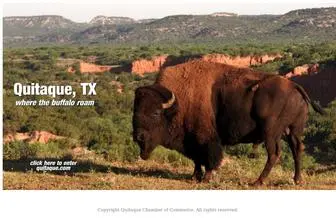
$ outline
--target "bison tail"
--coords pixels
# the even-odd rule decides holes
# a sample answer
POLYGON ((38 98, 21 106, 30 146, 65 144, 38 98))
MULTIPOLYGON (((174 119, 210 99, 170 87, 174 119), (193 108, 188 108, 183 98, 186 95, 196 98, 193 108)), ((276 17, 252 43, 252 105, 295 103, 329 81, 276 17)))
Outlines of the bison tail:
POLYGON ((325 115, 326 113, 320 105, 313 101, 311 101, 311 100, 306 92, 303 88, 303 87, 297 84, 295 84, 295 87, 300 93, 303 97, 306 102, 312 106, 314 110, 322 115, 325 115))
POLYGON ((311 101, 311 104, 314 110, 322 115, 326 115, 325 109, 324 111, 323 109, 320 105, 313 101, 311 101))

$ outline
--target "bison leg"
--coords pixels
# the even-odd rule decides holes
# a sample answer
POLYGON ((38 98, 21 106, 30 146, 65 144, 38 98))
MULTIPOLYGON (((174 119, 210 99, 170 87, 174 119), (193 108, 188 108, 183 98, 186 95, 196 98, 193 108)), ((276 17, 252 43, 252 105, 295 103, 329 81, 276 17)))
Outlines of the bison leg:
POLYGON ((292 134, 291 133, 288 137, 288 143, 292 152, 293 157, 295 166, 295 171, 294 180, 295 184, 302 184, 303 182, 301 175, 301 159, 302 153, 304 149, 304 146, 300 139, 296 135, 292 134))
POLYGON ((210 143, 207 147, 207 160, 205 164, 205 169, 206 171, 203 180, 203 182, 209 182, 212 180, 216 170, 217 170, 221 167, 222 163, 223 155, 222 147, 218 140, 217 142, 210 143))
POLYGON ((266 179, 274 165, 275 165, 280 158, 281 152, 281 148, 280 139, 268 138, 265 142, 266 150, 267 148, 268 158, 266 164, 261 174, 257 180, 252 184, 256 186, 261 185, 262 185, 265 179, 266 179))
POLYGON ((192 180, 194 180, 200 182, 202 181, 203 176, 202 167, 201 169, 201 164, 199 162, 195 162, 195 166, 193 175, 192 176, 192 180))
POLYGON ((203 182, 208 182, 212 181, 213 177, 215 174, 215 170, 206 170, 203 180, 203 182))

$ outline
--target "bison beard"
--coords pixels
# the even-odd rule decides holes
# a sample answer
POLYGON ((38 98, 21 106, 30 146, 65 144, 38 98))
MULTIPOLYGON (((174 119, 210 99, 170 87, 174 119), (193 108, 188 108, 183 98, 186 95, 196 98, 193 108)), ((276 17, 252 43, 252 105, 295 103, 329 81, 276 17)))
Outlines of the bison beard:
POLYGON ((268 158, 264 169, 254 184, 258 185, 262 184, 274 165, 279 159, 281 151, 280 140, 284 136, 291 148, 295 164, 295 174, 294 179, 297 184, 302 182, 300 170, 301 154, 304 147, 301 138, 308 115, 308 104, 311 103, 316 111, 323 113, 322 109, 310 100, 308 96, 300 86, 280 76, 269 75, 244 68, 237 68, 227 65, 198 61, 193 61, 166 68, 160 73, 154 85, 137 88, 135 95, 133 119, 134 140, 140 145, 141 156, 147 158, 152 150, 159 144, 167 148, 176 150, 193 160, 195 164, 193 177, 197 179, 207 181, 211 179, 213 171, 220 166, 222 158, 222 145, 234 145, 240 143, 259 143, 264 142, 268 154, 268 158), (201 166, 205 166, 206 173, 203 177, 201 166))

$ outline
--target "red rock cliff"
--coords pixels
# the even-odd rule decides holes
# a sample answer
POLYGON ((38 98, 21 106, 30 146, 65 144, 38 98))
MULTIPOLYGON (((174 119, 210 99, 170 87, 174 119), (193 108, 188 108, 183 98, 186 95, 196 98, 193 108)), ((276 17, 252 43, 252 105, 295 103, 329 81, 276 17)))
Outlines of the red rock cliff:
POLYGON ((285 74, 285 77, 290 78, 294 76, 298 76, 306 74, 311 75, 316 74, 318 72, 319 68, 319 64, 315 64, 311 65, 306 64, 304 65, 295 67, 292 71, 285 74))
POLYGON ((144 59, 137 60, 132 63, 132 73, 140 75, 142 75, 145 73, 149 73, 158 72, 161 68, 165 62, 168 56, 166 55, 161 55, 163 56, 158 56, 154 57, 151 59, 150 60, 144 59))
POLYGON ((272 55, 252 56, 235 56, 235 57, 223 54, 207 54, 209 55, 204 55, 202 58, 203 60, 213 62, 231 65, 239 67, 249 67, 252 65, 258 65, 263 64, 269 61, 273 61, 274 59, 279 58, 282 56, 278 54, 276 55, 272 55))
MULTIPOLYGON (((269 61, 272 61, 277 58, 279 58, 282 56, 279 54, 273 55, 251 56, 239 56, 233 57, 228 55, 222 54, 209 54, 198 57, 205 61, 220 63, 227 64, 240 67, 248 67, 252 65, 256 65, 263 64, 269 61)), ((166 64, 168 56, 163 54, 162 56, 158 56, 154 57, 150 60, 144 59, 137 60, 132 63, 132 73, 137 74, 142 76, 145 73, 149 73, 158 72, 163 67, 170 66, 166 64)))

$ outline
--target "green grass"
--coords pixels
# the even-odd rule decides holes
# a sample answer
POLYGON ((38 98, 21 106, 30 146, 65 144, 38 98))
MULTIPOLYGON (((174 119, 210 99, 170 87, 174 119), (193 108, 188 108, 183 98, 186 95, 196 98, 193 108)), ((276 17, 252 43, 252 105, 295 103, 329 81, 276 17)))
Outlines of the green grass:
MULTIPOLYGON (((158 161, 163 155, 160 147, 148 161, 138 160, 131 162, 110 162, 99 156, 89 156, 76 159, 78 162, 75 172, 69 173, 39 173, 31 170, 25 171, 23 166, 25 166, 24 160, 13 162, 10 168, 8 165, 11 163, 4 161, 4 166, 8 168, 4 173, 4 189, 83 189, 107 190, 122 189, 156 189, 160 190, 165 189, 181 190, 218 189, 224 190, 239 189, 263 189, 268 190, 278 189, 282 190, 293 189, 336 189, 336 165, 323 166, 315 163, 313 168, 309 168, 303 169, 302 175, 306 183, 303 185, 294 185, 292 178, 293 174, 292 166, 289 169, 283 159, 280 164, 274 167, 264 185, 260 187, 251 186, 250 183, 256 180, 263 168, 266 160, 266 156, 262 154, 258 159, 250 159, 245 156, 240 157, 228 155, 225 156, 225 164, 217 172, 212 182, 208 183, 200 183, 190 180, 193 169, 193 165, 190 160, 183 160, 178 157, 179 155, 172 153, 174 160, 168 158, 158 161)), ((164 151, 167 155, 170 151, 164 151)))

